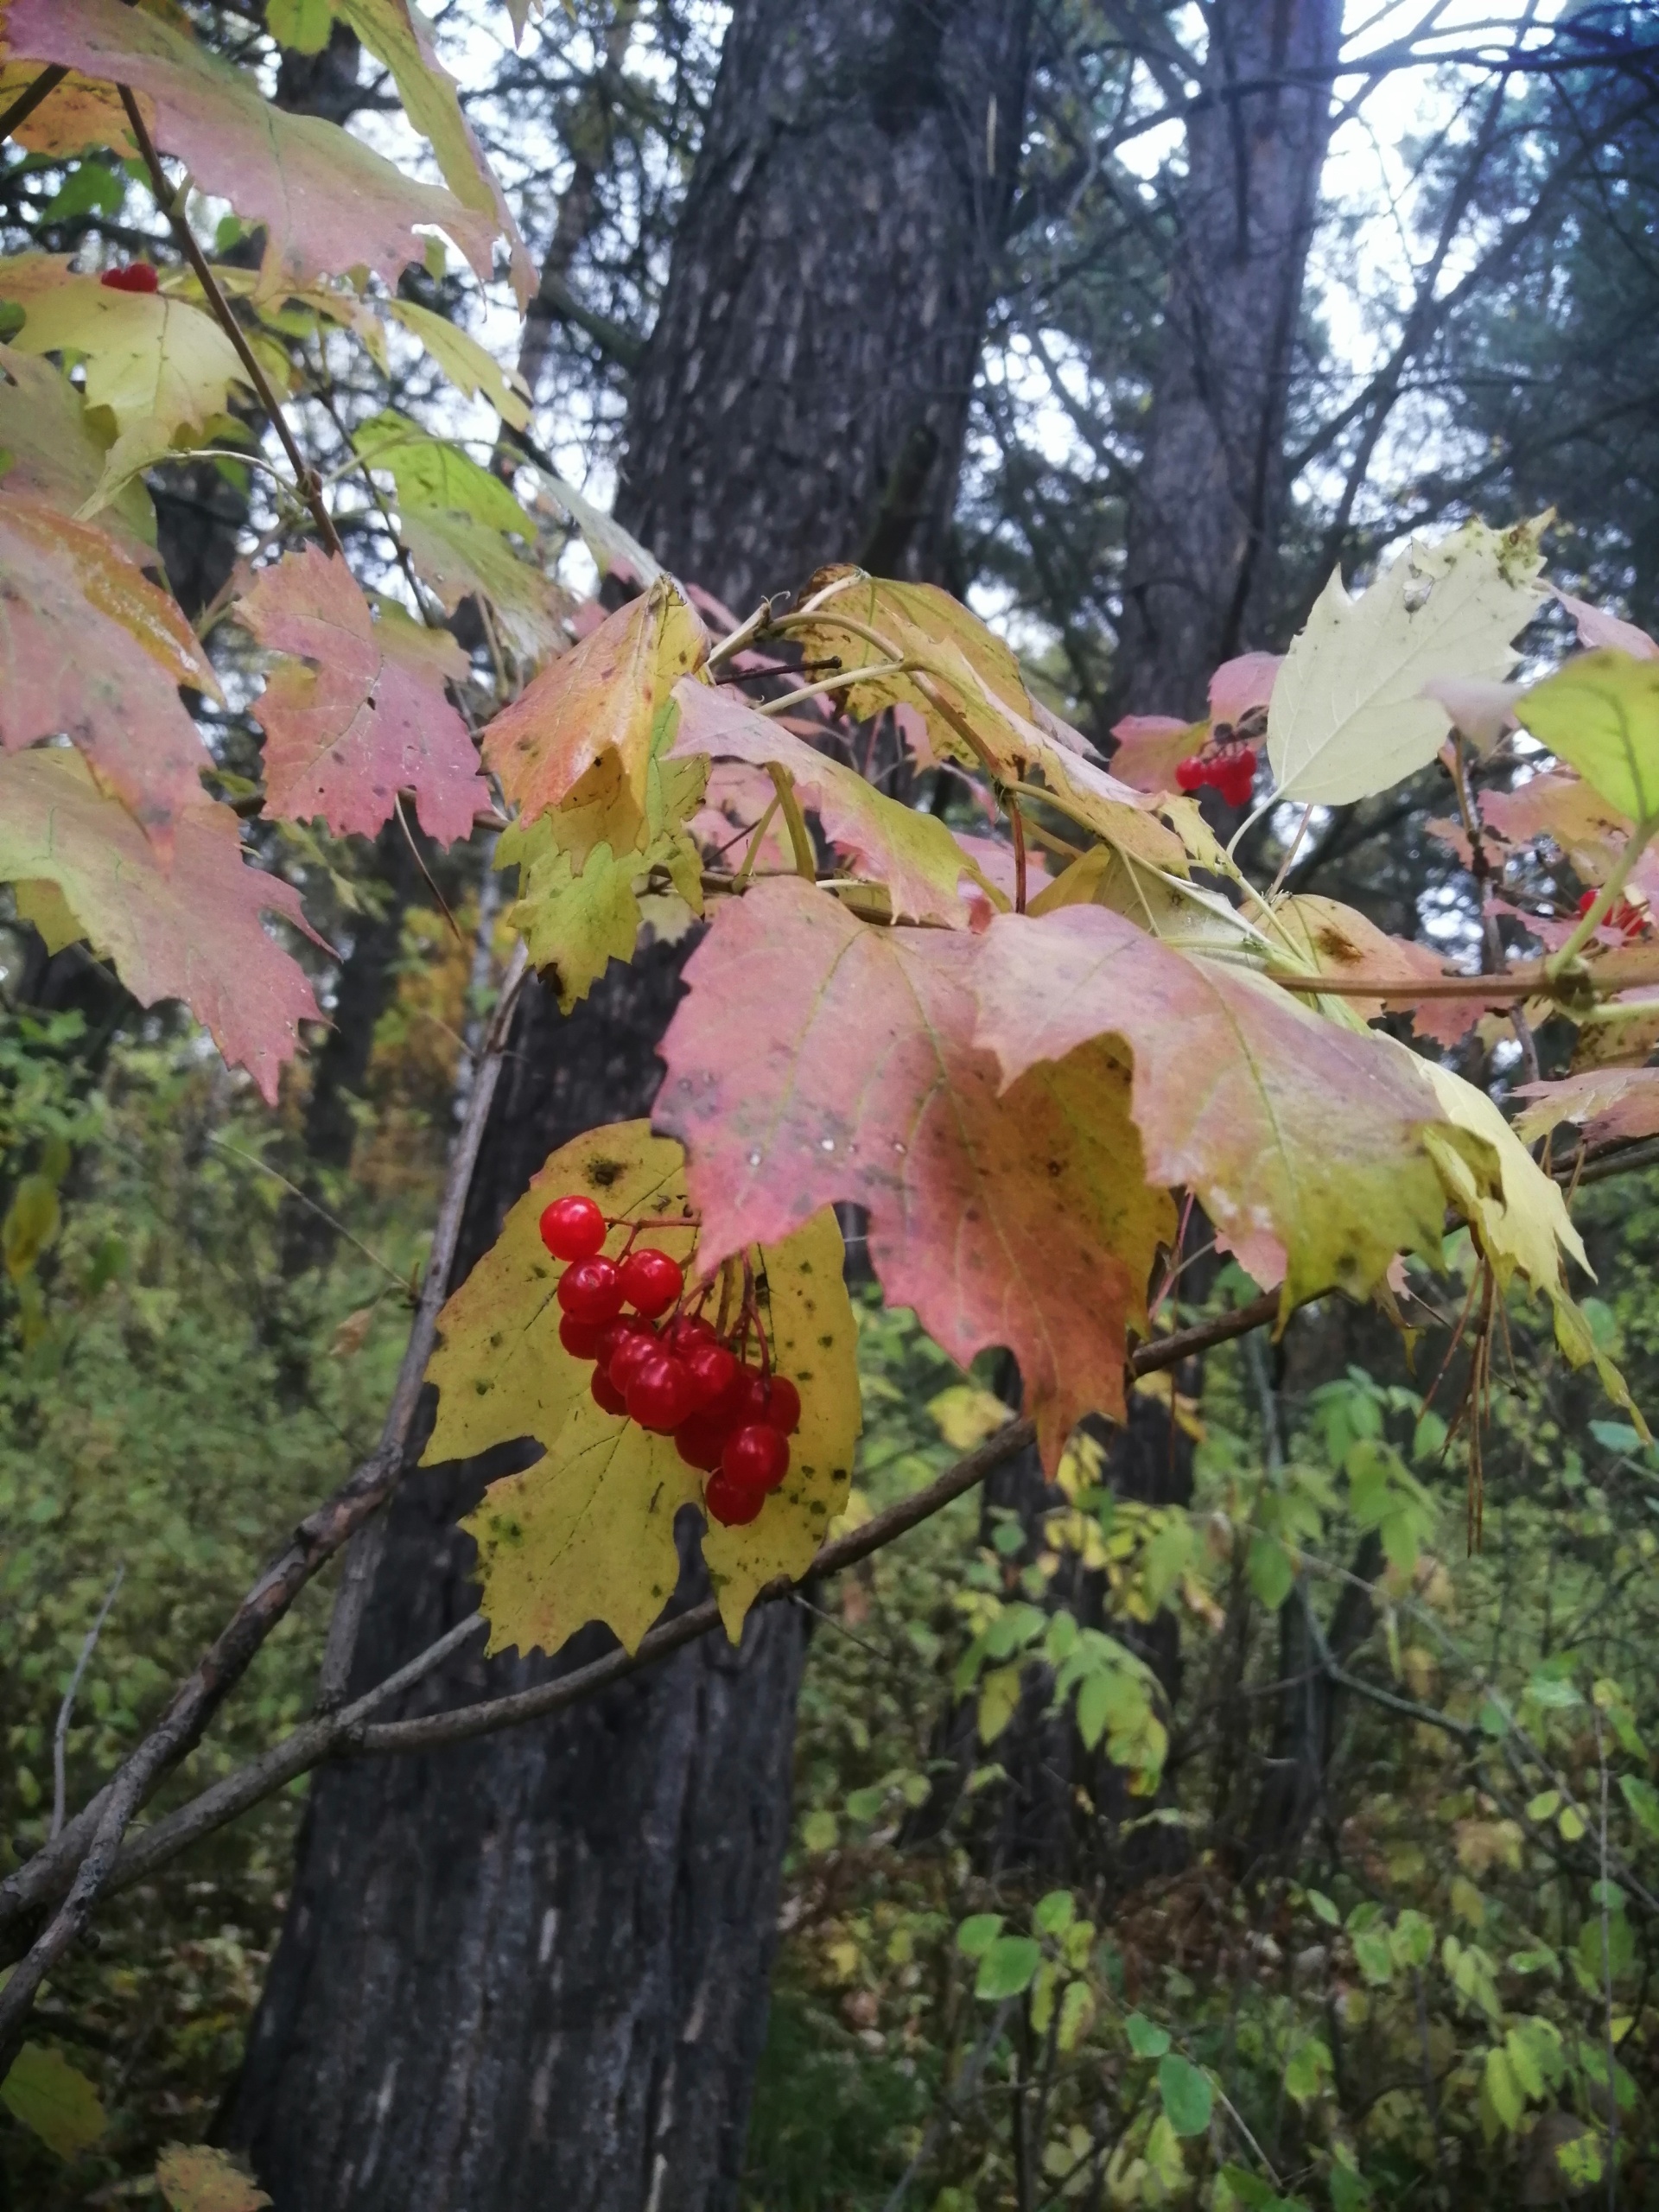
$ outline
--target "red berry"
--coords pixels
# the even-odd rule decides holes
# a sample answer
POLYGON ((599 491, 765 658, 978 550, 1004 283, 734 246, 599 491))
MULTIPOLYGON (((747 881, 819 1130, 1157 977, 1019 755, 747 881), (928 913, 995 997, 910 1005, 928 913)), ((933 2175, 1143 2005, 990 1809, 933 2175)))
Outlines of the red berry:
POLYGON ((601 1255, 582 1259, 568 1268, 559 1281, 556 1296, 563 1312, 575 1319, 600 1325, 614 1319, 620 1310, 622 1300, 619 1269, 613 1262, 601 1255))
POLYGON ((679 1264, 665 1253, 654 1248, 641 1248, 632 1254, 621 1265, 624 1300, 644 1316, 654 1319, 666 1312, 679 1298, 683 1288, 683 1273, 679 1264))
POLYGON ((149 295, 158 291, 158 276, 155 268, 146 262, 136 262, 124 268, 109 270, 102 273, 99 282, 103 287, 127 293, 149 295))
POLYGON ((714 1341, 692 1344, 683 1354, 693 1388, 696 1404, 701 1408, 714 1408, 725 1399, 741 1374, 738 1363, 729 1349, 714 1341))
POLYGON ((582 1196, 569 1196, 552 1201, 541 1214, 539 1226, 543 1242, 552 1256, 563 1262, 578 1262, 599 1254, 605 1241, 606 1225, 601 1211, 593 1199, 582 1196))
POLYGON ((713 1474, 704 1491, 705 1503, 712 1517, 724 1526, 745 1525, 755 1519, 765 1503, 765 1492, 733 1483, 723 1471, 713 1474))
POLYGON ((609 1346, 602 1363, 615 1388, 626 1394, 641 1363, 660 1356, 661 1348, 652 1332, 647 1326, 624 1325, 613 1339, 608 1331, 609 1346))
POLYGON ((700 1345, 711 1345, 719 1342, 713 1325, 701 1316, 680 1314, 671 1322, 664 1332, 664 1341, 668 1347, 683 1357, 688 1357, 692 1350, 700 1345))
POLYGON ((759 1418, 782 1435, 790 1435, 798 1427, 801 1414, 801 1401, 798 1387, 787 1377, 774 1374, 761 1389, 758 1408, 759 1418))
POLYGON ((1199 790, 1210 779, 1210 772, 1206 764, 1195 755, 1178 762, 1175 772, 1178 786, 1182 792, 1191 793, 1199 790))
POLYGON ((727 1440, 733 1430, 729 1418, 719 1413, 700 1410, 681 1423, 673 1433, 680 1458, 688 1465, 705 1473, 712 1473, 719 1468, 727 1440))
POLYGON ((626 1386, 628 1414, 643 1427, 661 1433, 671 1433, 694 1412, 690 1380, 683 1362, 658 1351, 633 1366, 626 1386))
POLYGON ((560 1341, 567 1352, 578 1360, 594 1360, 599 1357, 600 1341, 605 1331, 601 1325, 576 1320, 566 1314, 562 1317, 559 1328, 560 1341))
POLYGON ((783 1434, 764 1422, 750 1422, 734 1431, 728 1441, 721 1459, 721 1474, 734 1484, 764 1492, 775 1488, 782 1482, 789 1465, 789 1446, 783 1434))
POLYGON ((626 1414, 627 1409, 625 1396, 613 1385, 602 1368, 596 1366, 590 1380, 590 1392, 594 1401, 606 1413, 616 1415, 626 1414))

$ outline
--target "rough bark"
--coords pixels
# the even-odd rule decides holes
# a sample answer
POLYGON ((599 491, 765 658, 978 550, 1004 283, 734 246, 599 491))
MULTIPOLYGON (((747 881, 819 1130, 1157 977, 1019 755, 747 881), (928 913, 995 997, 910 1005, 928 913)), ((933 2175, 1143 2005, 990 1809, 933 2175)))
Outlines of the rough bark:
POLYGON ((950 579, 950 531, 969 400, 1020 138, 1031 0, 750 0, 730 28, 663 308, 635 385, 620 504, 633 531, 677 573, 746 610, 763 594, 798 586, 823 561, 860 558, 880 573, 950 579))
POLYGON ((1261 641, 1285 495, 1284 430, 1287 399, 1321 168, 1331 130, 1331 79, 1287 82, 1288 73, 1328 69, 1338 48, 1340 0, 1217 0, 1203 84, 1213 100, 1193 115, 1186 133, 1188 174, 1176 201, 1179 236, 1146 440, 1129 505, 1122 616, 1110 710, 1202 714, 1208 677, 1220 661, 1261 641))
MULTIPOLYGON (((429 1759, 323 1772, 315 1782, 291 1907, 225 2126, 283 2212, 715 2212, 736 2201, 750 2092, 763 2038, 803 1642, 800 1611, 772 1607, 734 1655, 714 1641, 556 1720, 429 1759)), ((618 514, 679 573, 735 601, 889 533, 896 565, 920 573, 941 558, 1005 178, 984 174, 988 136, 1006 170, 1019 135, 1020 59, 988 132, 977 71, 981 54, 1022 51, 1029 0, 953 0, 939 16, 917 5, 744 0, 730 29, 713 117, 671 269, 668 306, 629 420, 629 473, 618 514), (894 471, 913 433, 937 440, 912 518, 893 506, 894 471), (807 288, 830 284, 832 304, 804 322, 807 288)), ((654 1052, 677 992, 678 956, 660 948, 631 970, 616 969, 568 1020, 532 992, 517 1023, 457 1272, 464 1274, 550 1148, 581 1128, 645 1111, 660 1075, 654 1052)), ((397 1497, 356 1655, 355 1681, 378 1679, 471 1606, 470 1544, 454 1526, 500 1463, 414 1474, 397 1497)), ((594 1656, 593 1633, 553 1661, 470 1657, 434 1677, 420 1694, 435 1706, 508 1689, 594 1656)), ((690 1545, 679 1604, 702 1587, 690 1545)))

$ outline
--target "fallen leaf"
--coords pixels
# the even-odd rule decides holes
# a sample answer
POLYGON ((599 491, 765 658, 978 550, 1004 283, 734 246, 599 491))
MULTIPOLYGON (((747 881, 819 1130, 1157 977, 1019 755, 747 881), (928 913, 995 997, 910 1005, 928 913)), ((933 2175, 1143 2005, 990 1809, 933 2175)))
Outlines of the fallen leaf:
POLYGON ((118 803, 99 793, 78 753, 54 749, 27 752, 0 761, 0 880, 55 885, 95 951, 110 959, 139 1005, 181 998, 209 1031, 228 1063, 246 1066, 269 1103, 275 1104, 280 1064, 296 1050, 298 1022, 321 1018, 309 983, 298 963, 268 935, 260 915, 272 912, 310 934, 297 892, 284 881, 245 864, 236 817, 227 807, 201 801, 175 818, 172 865, 165 871, 137 823, 118 803))
POLYGON ((674 683, 702 658, 706 643, 701 622, 673 581, 664 578, 609 617, 577 646, 542 671, 518 699, 496 716, 483 733, 484 758, 525 824, 564 800, 607 751, 616 753, 626 788, 643 817, 652 742, 659 715, 666 715, 674 683))
POLYGON ((961 1365, 989 1345, 1014 1351, 1049 1466, 1077 1421, 1092 1409, 1122 1416, 1125 1330, 1145 1325, 1145 1294, 1156 1246, 1173 1238, 1174 1217, 1167 1192, 1147 1186, 1122 1058, 1100 1047, 1000 1094, 994 1062, 973 1045, 972 965, 980 940, 965 932, 863 926, 826 895, 796 881, 772 881, 725 904, 686 967, 689 991, 660 1049, 668 1067, 655 1118, 690 1148, 690 1190, 702 1215, 704 1264, 753 1240, 773 1241, 836 1198, 868 1207, 869 1257, 890 1302, 913 1306, 925 1328, 961 1365))
POLYGON ((104 788, 113 793, 162 852, 169 849, 175 817, 201 799, 200 773, 213 763, 199 732, 177 696, 181 683, 219 696, 218 683, 175 601, 151 584, 105 532, 21 494, 0 501, 0 746, 10 753, 59 734, 70 735, 104 788))
POLYGON ((1577 769, 1604 800, 1634 822, 1659 820, 1659 663, 1605 646, 1580 655, 1524 695, 1516 707, 1519 722, 1560 759, 1577 769))
MULTIPOLYGON (((637 1121, 589 1131, 552 1155, 508 1216, 497 1243, 443 1309, 429 1377, 440 1389, 436 1424, 423 1464, 468 1456, 524 1437, 540 1442, 546 1455, 526 1471, 492 1484, 467 1527, 478 1541, 492 1649, 557 1649, 589 1618, 603 1619, 632 1650, 672 1596, 680 1573, 673 1527, 681 1507, 700 1508, 701 1478, 681 1461, 672 1440, 601 1412, 590 1395, 592 1365, 567 1355, 558 1339, 557 1269, 540 1242, 538 1216, 553 1196, 582 1190, 616 1218, 671 1219, 685 1205, 683 1151, 637 1121)), ((706 1527, 702 1549, 734 1643, 755 1593, 777 1575, 799 1576, 847 1498, 859 1421, 855 1324, 842 1280, 842 1246, 833 1215, 825 1211, 760 1255, 775 1364, 796 1382, 804 1408, 785 1483, 747 1528, 706 1527)), ((653 1226, 650 1241, 690 1263, 696 1232, 653 1226)))
POLYGON ((4 32, 12 55, 63 65, 96 79, 132 86, 153 104, 156 144, 186 163, 198 188, 226 199, 248 226, 264 226, 269 235, 263 286, 267 295, 320 273, 340 274, 365 264, 394 289, 404 267, 423 259, 426 244, 415 226, 429 223, 448 232, 484 283, 492 277, 494 220, 463 206, 450 191, 415 180, 333 123, 275 108, 254 75, 215 55, 173 23, 114 0, 9 0, 4 32))
POLYGON ((344 563, 310 545, 259 572, 236 605, 236 618, 270 652, 281 654, 251 711, 265 734, 264 766, 267 812, 297 821, 321 816, 335 835, 373 834, 391 816, 398 790, 412 790, 421 824, 436 842, 447 845, 470 835, 475 814, 488 808, 491 795, 466 726, 444 692, 444 683, 463 683, 469 671, 466 658, 447 633, 424 630, 390 604, 375 613, 344 563))
POLYGON ((273 2200, 243 2173, 223 2152, 203 2145, 188 2146, 174 2145, 163 2151, 156 2168, 156 2183, 173 2212, 258 2212, 273 2200))
POLYGON ((1332 804, 1349 803, 1389 787, 1431 762, 1446 738, 1446 711, 1422 694, 1436 677, 1503 679, 1516 659, 1511 641, 1541 605, 1536 531, 1523 526, 1502 535, 1474 521, 1434 546, 1414 541, 1357 600, 1350 596, 1335 570, 1288 652, 1272 693, 1267 748, 1278 785, 1275 798, 1332 804))

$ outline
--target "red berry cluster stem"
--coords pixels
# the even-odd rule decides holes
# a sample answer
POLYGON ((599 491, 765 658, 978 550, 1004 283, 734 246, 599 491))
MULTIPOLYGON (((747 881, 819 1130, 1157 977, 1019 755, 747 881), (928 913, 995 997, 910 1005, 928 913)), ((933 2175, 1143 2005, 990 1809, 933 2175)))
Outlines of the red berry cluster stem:
POLYGON ((751 1268, 744 1262, 741 1297, 734 1313, 732 1269, 723 1269, 717 1319, 711 1323, 702 1313, 709 1287, 687 1309, 683 1268, 667 1252, 636 1243, 642 1224, 611 1222, 591 1198, 575 1195, 553 1201, 540 1216, 541 1237, 552 1256, 568 1263, 556 1287, 562 1344, 574 1357, 594 1362, 591 1394, 602 1410, 674 1438, 681 1459, 705 1476, 705 1502, 711 1517, 728 1526, 751 1522, 788 1471, 790 1436, 798 1426, 802 1405, 795 1383, 772 1371, 751 1268), (629 1230, 621 1252, 612 1259, 602 1249, 611 1229, 629 1230))
POLYGON ((1176 764, 1176 780, 1181 791, 1192 794, 1207 785, 1217 788, 1227 805, 1238 810, 1248 806, 1253 796, 1257 761, 1256 748, 1250 743, 1217 743, 1176 764))

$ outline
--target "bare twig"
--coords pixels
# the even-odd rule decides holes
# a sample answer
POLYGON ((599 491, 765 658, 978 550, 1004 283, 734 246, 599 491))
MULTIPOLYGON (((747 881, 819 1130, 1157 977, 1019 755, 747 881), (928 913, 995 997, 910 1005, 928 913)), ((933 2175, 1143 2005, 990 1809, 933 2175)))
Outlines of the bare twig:
POLYGON ((54 65, 45 69, 0 117, 0 141, 3 141, 45 102, 70 73, 67 67, 54 65))
POLYGON ((97 1614, 86 1633, 60 1705, 54 1732, 54 1808, 49 1833, 54 1840, 63 1828, 66 1808, 66 1760, 67 1738, 78 1692, 104 1624, 124 1578, 124 1560, 118 1567, 97 1614))

